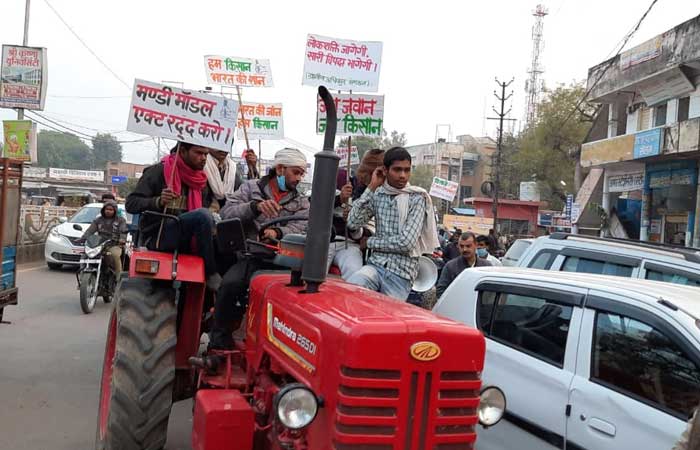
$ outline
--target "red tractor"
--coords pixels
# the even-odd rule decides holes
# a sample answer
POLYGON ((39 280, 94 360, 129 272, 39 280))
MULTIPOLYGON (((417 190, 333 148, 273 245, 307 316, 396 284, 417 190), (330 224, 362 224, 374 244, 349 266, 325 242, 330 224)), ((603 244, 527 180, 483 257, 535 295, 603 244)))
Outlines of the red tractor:
MULTIPOLYGON (((196 450, 449 450, 474 449, 477 422, 493 426, 505 408, 497 389, 482 390, 480 375, 484 363, 485 341, 480 332, 418 308, 348 284, 337 278, 325 282, 338 158, 333 151, 335 103, 325 88, 318 88, 329 116, 324 151, 317 153, 307 237, 289 235, 281 243, 274 260, 289 267, 292 272, 260 272, 251 280, 245 335, 233 351, 223 352, 226 361, 213 373, 190 366, 187 358, 197 355, 209 310, 205 300, 205 283, 202 259, 196 256, 136 250, 132 254, 128 278, 121 283, 109 325, 101 383, 96 448, 100 450, 160 450, 165 444, 172 402, 194 397, 192 447, 196 450)), ((219 230, 223 234, 231 237, 231 230, 219 230)), ((232 242, 242 239, 242 232, 232 242)))

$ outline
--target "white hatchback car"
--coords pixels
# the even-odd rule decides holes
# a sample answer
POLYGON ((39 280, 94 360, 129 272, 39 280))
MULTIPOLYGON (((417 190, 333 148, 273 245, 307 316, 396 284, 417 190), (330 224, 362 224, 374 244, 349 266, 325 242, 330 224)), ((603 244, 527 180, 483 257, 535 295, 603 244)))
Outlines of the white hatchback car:
MULTIPOLYGON (((80 241, 83 233, 100 213, 103 203, 92 203, 84 206, 79 210, 69 219, 64 219, 64 222, 52 228, 47 237, 45 245, 45 259, 49 268, 53 270, 61 268, 62 265, 70 265, 75 266, 79 265, 81 256, 84 251, 84 246, 80 241), (82 230, 77 230, 73 227, 76 223, 82 230)), ((126 213, 123 205, 118 205, 119 210, 119 214, 126 218, 128 224, 131 223, 131 215, 126 213)))
POLYGON ((486 338, 487 351, 482 379, 484 386, 497 386, 503 390, 507 404, 504 420, 492 429, 479 428, 477 445, 480 450, 533 450, 552 449, 625 450, 666 450, 671 448, 684 429, 689 416, 700 402, 700 289, 666 283, 587 274, 552 272, 528 269, 491 267, 465 270, 448 288, 433 309, 435 313, 481 329, 486 338))

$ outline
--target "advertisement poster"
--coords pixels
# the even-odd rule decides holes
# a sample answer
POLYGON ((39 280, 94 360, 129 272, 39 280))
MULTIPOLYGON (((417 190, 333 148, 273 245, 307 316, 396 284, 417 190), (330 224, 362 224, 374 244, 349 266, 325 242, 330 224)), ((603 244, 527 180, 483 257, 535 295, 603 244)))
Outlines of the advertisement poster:
POLYGON ((43 110, 45 101, 47 84, 46 48, 42 48, 6 45, 2 45, 2 58, 0 72, 0 107, 7 108, 23 108, 37 110, 43 110))
POLYGON ((14 120, 3 121, 3 126, 4 138, 2 155, 6 158, 10 158, 20 160, 26 162, 36 162, 37 158, 37 129, 36 124, 29 120, 24 120, 20 121, 14 120))

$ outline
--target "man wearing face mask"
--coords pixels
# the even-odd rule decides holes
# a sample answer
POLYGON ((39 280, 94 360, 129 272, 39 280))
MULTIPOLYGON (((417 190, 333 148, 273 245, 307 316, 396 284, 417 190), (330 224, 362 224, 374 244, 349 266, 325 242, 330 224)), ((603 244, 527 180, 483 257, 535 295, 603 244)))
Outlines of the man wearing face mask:
MULTIPOLYGON (((260 225, 274 218, 293 216, 308 217, 309 203, 308 198, 300 194, 297 190, 298 183, 303 179, 307 166, 306 156, 297 149, 285 148, 276 153, 273 167, 261 180, 249 180, 244 182, 238 191, 227 197, 227 201, 221 212, 222 219, 240 218, 247 238, 267 241, 274 239, 278 240, 288 234, 306 234, 307 220, 297 220, 262 229, 260 225)), ((284 269, 257 259, 248 258, 237 261, 224 275, 222 284, 217 294, 214 325, 211 333, 210 348, 217 349, 230 349, 233 343, 231 334, 239 327, 247 306, 245 293, 248 287, 249 281, 255 271, 263 269, 284 269)), ((193 363, 207 365, 200 357, 193 363)))
POLYGON ((477 246, 476 242, 476 238, 474 234, 470 232, 464 232, 460 237, 458 244, 461 254, 461 256, 450 261, 443 267, 441 274, 436 286, 436 292, 438 299, 448 287, 457 277, 463 270, 475 267, 491 266, 492 264, 485 259, 478 257, 476 251, 477 246))
POLYGON ((496 257, 489 253, 489 237, 482 235, 476 236, 476 252, 478 257, 486 260, 491 263, 492 266, 502 266, 502 262, 496 257))

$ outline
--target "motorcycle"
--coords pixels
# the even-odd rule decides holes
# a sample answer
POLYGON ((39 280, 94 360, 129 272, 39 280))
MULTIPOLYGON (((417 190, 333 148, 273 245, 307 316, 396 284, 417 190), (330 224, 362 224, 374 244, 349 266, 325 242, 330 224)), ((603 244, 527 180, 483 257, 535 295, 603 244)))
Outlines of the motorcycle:
POLYGON ((81 257, 80 267, 77 273, 78 288, 80 292, 80 303, 82 311, 86 314, 92 313, 96 303, 97 297, 101 296, 105 303, 110 303, 116 288, 117 275, 112 267, 104 261, 105 256, 110 256, 108 249, 117 244, 114 240, 104 238, 96 234, 87 238, 85 242, 85 250, 81 257))

